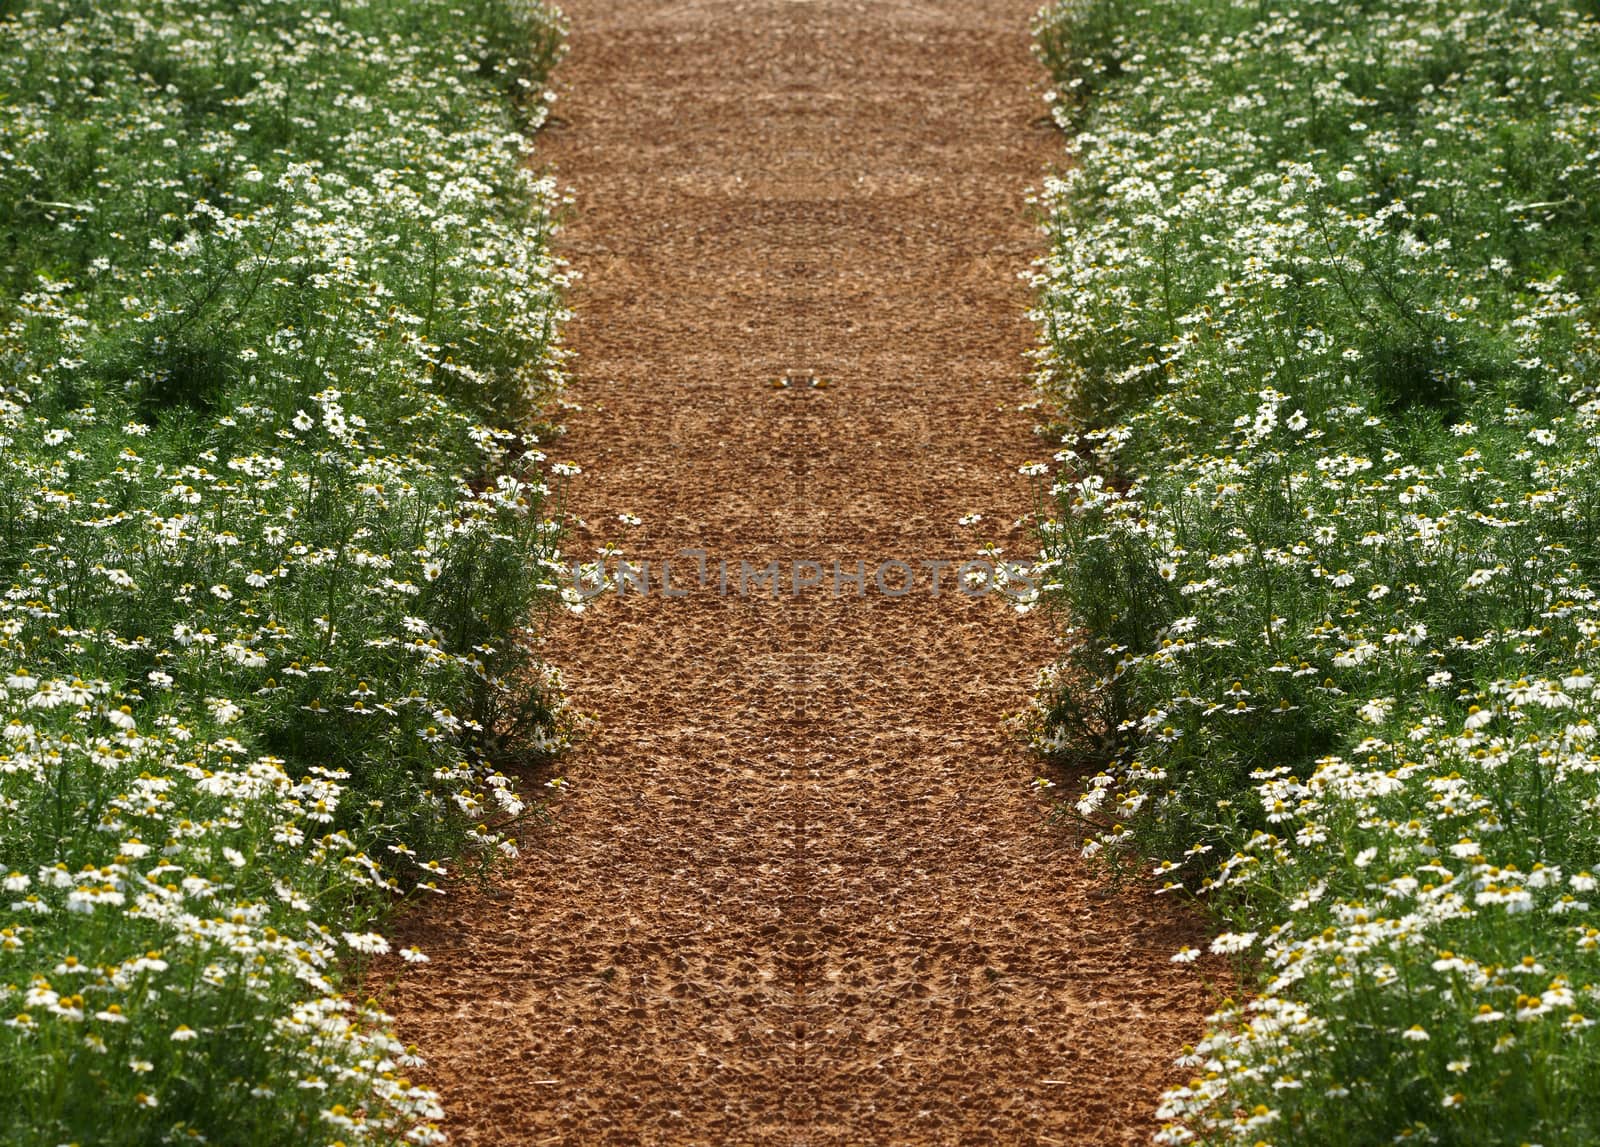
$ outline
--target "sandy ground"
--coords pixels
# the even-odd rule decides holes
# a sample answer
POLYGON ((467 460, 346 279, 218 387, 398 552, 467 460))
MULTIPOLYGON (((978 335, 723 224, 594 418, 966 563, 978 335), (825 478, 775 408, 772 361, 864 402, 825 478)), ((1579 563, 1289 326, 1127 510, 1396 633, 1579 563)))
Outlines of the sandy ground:
POLYGON ((1156 1093, 1211 1002, 1199 969, 1167 960, 1198 928, 1141 890, 1108 897, 1028 788, 1036 769, 1001 727, 1051 653, 1048 621, 927 584, 904 596, 833 594, 831 563, 970 558, 985 539, 1026 550, 1015 521, 1033 502, 1017 464, 1045 453, 1026 411, 1026 268, 1042 241, 1025 217, 1024 191, 1063 152, 1047 121, 1026 31, 1035 0, 910 3, 569 1, 572 53, 559 73, 558 117, 540 146, 579 201, 561 246, 583 277, 569 339, 580 355, 562 456, 585 467, 571 492, 584 554, 611 538, 652 563, 657 592, 614 599, 553 625, 547 649, 601 729, 567 764, 574 791, 496 891, 465 891, 410 915, 404 935, 434 955, 386 997, 447 1099, 455 1141, 474 1144, 1108 1144, 1144 1142, 1156 1093), (778 598, 735 593, 739 561, 823 562, 823 586, 778 598), (673 571, 688 597, 661 596, 658 561, 688 546, 710 554, 711 586, 695 587, 689 558, 673 571), (715 589, 718 559, 734 563, 729 595, 715 589))

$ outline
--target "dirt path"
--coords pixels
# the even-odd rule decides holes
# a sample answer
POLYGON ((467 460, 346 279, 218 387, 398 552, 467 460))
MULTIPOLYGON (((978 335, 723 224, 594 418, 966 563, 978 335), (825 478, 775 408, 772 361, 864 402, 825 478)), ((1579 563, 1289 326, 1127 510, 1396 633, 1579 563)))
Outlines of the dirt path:
MULTIPOLYGON (((926 575, 912 595, 832 598, 828 587, 777 600, 696 593, 616 599, 555 627, 549 652, 604 729, 569 764, 575 792, 499 893, 450 897, 409 925, 435 962, 407 975, 391 1002, 446 1094, 457 1142, 481 1144, 1096 1144, 1144 1141, 1154 1094, 1209 1002, 1193 970, 1168 963, 1184 935, 1146 895, 1100 900, 1068 841, 1041 826, 1029 760, 999 730, 1050 653, 1046 624, 945 590, 932 597, 926 575)), ((693 546, 739 562, 968 558, 985 536, 1024 548, 1011 523, 1029 504, 1016 464, 1041 452, 1023 412, 1026 297, 1016 278, 1038 249, 1021 198, 1061 147, 1045 123, 1025 27, 1037 1, 652 3, 647 0, 569 0, 573 52, 560 71, 563 119, 540 144, 580 199, 564 250, 584 276, 571 337, 581 356, 563 455, 586 468, 573 493, 593 546, 613 538, 650 560, 693 546), (772 389, 782 374, 829 384, 772 389)))

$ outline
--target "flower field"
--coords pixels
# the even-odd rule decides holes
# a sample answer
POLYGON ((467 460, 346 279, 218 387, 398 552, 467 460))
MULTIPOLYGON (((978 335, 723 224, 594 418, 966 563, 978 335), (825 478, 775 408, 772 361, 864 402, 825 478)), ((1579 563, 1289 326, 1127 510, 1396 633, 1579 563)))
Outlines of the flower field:
POLYGON ((410 1059, 377 1010, 340 994, 365 956, 389 947, 376 928, 395 891, 436 889, 448 866, 514 851, 513 824, 531 811, 500 767, 557 753, 571 731, 556 679, 518 635, 531 610, 558 600, 559 539, 533 427, 561 379, 561 268, 546 249, 558 195, 527 166, 528 137, 546 115, 541 82, 561 43, 554 12, 523 0, 349 0, 315 11, 273 1, 135 0, 116 5, 27 0, 0 22, 0 584, 0 1113, 0 1142, 22 1144, 434 1142, 437 1097, 405 1078, 410 1059))
POLYGON ((1061 409, 1064 433, 1044 535, 1045 595, 1082 629, 1066 661, 1046 674, 1033 721, 1039 750, 1094 772, 1070 809, 1089 825, 1088 851, 1202 895, 1227 929, 1213 947, 1237 955, 1251 1000, 1224 1006, 1189 1056, 1195 1079, 1163 1097, 1164 1142, 1225 1144, 1576 1144, 1600 1141, 1600 891, 1600 606, 1593 586, 1600 578, 1600 24, 1593 4, 1310 0, 1284 9, 1214 0, 1067 0, 1040 14, 1037 44, 1057 77, 1056 119, 1073 134, 1073 165, 1040 197, 1053 248, 1038 272, 1042 384, 1061 409))

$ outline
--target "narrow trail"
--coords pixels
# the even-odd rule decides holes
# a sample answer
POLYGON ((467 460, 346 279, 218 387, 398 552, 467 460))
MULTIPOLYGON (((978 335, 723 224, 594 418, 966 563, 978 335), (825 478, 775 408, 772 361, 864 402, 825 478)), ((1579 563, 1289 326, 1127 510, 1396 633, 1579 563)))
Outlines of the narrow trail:
MULTIPOLYGON (((1180 1045, 1197 1037, 1209 999, 1195 971, 1167 960, 1194 932, 1141 891, 1108 899, 1028 791, 1034 766, 1000 729, 1051 652, 1047 621, 923 583, 904 598, 817 589, 775 599, 696 588, 690 559, 674 569, 691 594, 617 597, 554 625, 547 651, 602 728, 565 766, 575 789, 496 891, 464 891, 411 916, 405 938, 434 953, 434 963, 408 971, 387 1001, 445 1095, 458 1144, 1104 1144, 1145 1142, 1154 1098, 1180 1045)), ((1013 522, 1030 502, 1017 463, 1042 452, 1025 413, 1026 294, 1016 276, 1039 250, 1022 195, 1061 150, 1043 111, 1026 29, 1037 0, 943 2, 569 0, 573 52, 560 70, 560 117, 539 145, 580 201, 563 250, 583 276, 569 338, 580 354, 563 456, 585 467, 573 490, 583 553, 612 538, 653 563, 691 547, 728 560, 841 562, 970 558, 984 537, 1025 549, 1013 522), (773 389, 782 374, 828 384, 773 389)))

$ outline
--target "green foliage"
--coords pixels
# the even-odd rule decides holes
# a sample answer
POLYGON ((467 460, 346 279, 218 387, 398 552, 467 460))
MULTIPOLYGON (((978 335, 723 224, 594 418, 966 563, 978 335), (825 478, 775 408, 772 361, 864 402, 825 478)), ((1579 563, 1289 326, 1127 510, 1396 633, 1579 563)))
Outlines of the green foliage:
POLYGON ((527 135, 545 116, 539 81, 559 50, 559 27, 550 9, 499 0, 369 0, 312 12, 286 3, 154 0, 112 5, 42 0, 9 7, 0 32, 0 587, 0 1044, 0 1143, 263 1143, 435 1141, 436 1096, 404 1079, 408 1058, 379 1011, 341 998, 342 972, 388 944, 372 929, 395 891, 436 890, 447 859, 515 852, 509 830, 529 807, 497 766, 556 754, 571 734, 554 672, 534 659, 522 627, 558 598, 559 539, 536 441, 523 429, 560 385, 561 268, 546 249, 557 195, 528 165, 527 135))
POLYGON ((1565 3, 1309 2, 1293 8, 1173 0, 1135 5, 1065 2, 1040 17, 1040 50, 1060 76, 1059 119, 1078 133, 1073 165, 1042 198, 1054 246, 1038 274, 1042 381, 1068 426, 1053 491, 1059 513, 1044 525, 1045 597, 1083 631, 1040 695, 1034 729, 1041 752, 1102 767, 1072 807, 1092 833, 1087 850, 1121 864, 1152 857, 1170 889, 1200 890, 1232 929, 1216 943, 1261 971, 1255 1000, 1223 1012, 1189 1061, 1201 1074, 1166 1097, 1167 1143, 1591 1143, 1599 1137, 1600 1042, 1587 1015, 1600 1007, 1600 941, 1590 901, 1600 857, 1596 686, 1600 481, 1600 343, 1595 310, 1600 213, 1600 31, 1590 10, 1565 3))

